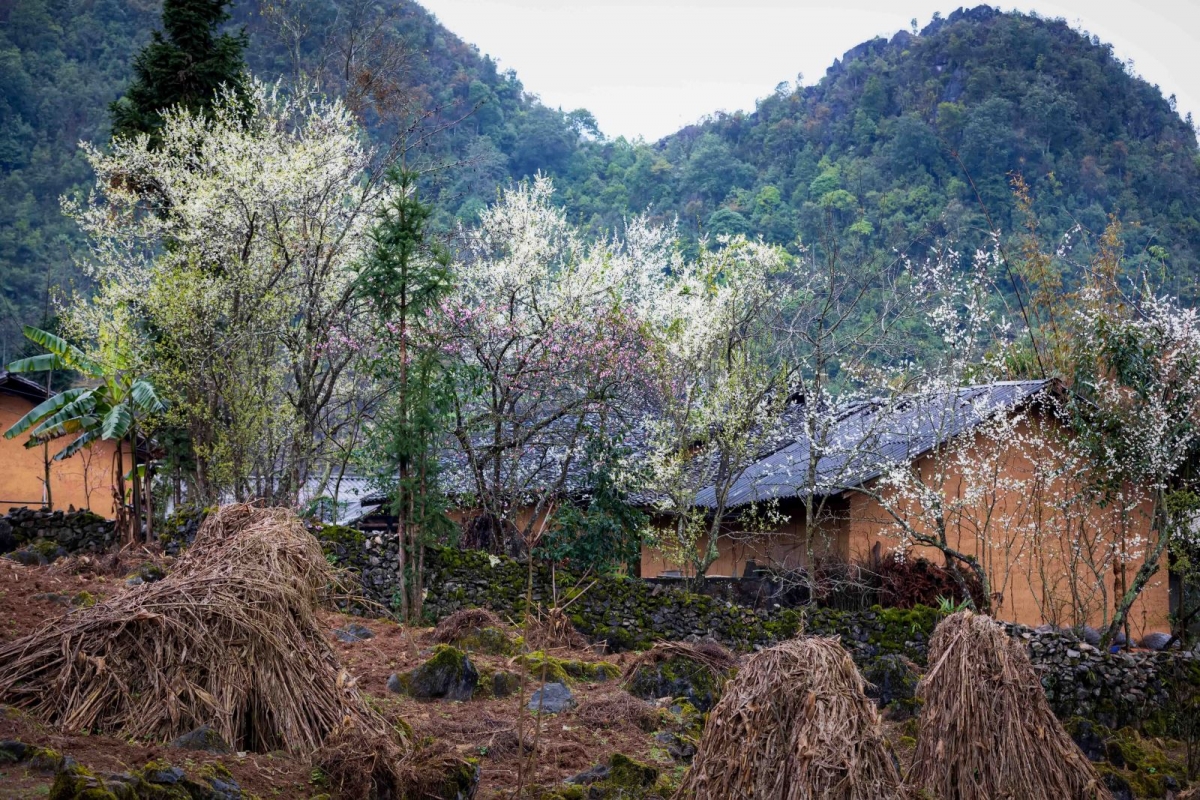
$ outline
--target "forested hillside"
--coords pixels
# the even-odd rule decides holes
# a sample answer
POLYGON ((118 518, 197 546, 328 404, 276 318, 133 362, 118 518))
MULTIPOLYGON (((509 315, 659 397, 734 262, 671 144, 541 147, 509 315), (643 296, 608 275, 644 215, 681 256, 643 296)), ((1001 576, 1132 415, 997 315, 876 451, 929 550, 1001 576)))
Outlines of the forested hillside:
POLYGON ((777 243, 818 242, 831 221, 838 232, 880 248, 902 247, 914 240, 950 235, 977 245, 988 226, 984 208, 1001 231, 1014 229, 1011 175, 1021 173, 1031 186, 1042 233, 1051 241, 1077 224, 1097 234, 1113 212, 1125 222, 1130 252, 1144 264, 1158 254, 1177 290, 1189 294, 1200 264, 1200 180, 1195 133, 1156 88, 1131 75, 1108 46, 1062 23, 1019 14, 1002 14, 986 6, 935 20, 917 35, 903 32, 855 46, 814 86, 797 89, 782 85, 751 113, 723 114, 683 130, 648 148, 606 144, 602 163, 583 184, 571 185, 571 202, 583 213, 611 223, 614 208, 638 208, 652 202, 660 213, 675 214, 692 231, 757 233, 777 243))
MULTIPOLYGON (((819 249, 833 234, 843 252, 867 256, 951 235, 968 248, 982 244, 986 229, 1015 230, 1011 177, 1019 171, 1030 184, 1042 233, 1050 243, 1075 226, 1097 233, 1114 213, 1125 223, 1131 267, 1146 266, 1175 291, 1191 297, 1200 264, 1200 170, 1195 135, 1158 90, 1131 75, 1107 46, 1061 23, 982 7, 935 20, 917 35, 903 32, 856 46, 812 87, 779 86, 750 113, 720 114, 653 144, 603 139, 586 111, 566 113, 543 106, 508 72, 442 27, 416 3, 396 0, 383 8, 352 0, 313 0, 281 15, 275 6, 248 0, 234 6, 233 27, 245 25, 251 37, 246 61, 258 76, 268 79, 320 72, 327 87, 357 95, 365 117, 382 141, 415 123, 410 163, 427 169, 426 188, 443 224, 474 217, 503 183, 542 170, 555 176, 559 197, 576 220, 601 230, 650 205, 659 216, 677 215, 688 234, 747 232, 793 247, 799 241, 819 249), (376 79, 367 85, 346 78, 350 64, 376 79)), ((74 143, 108 137, 107 104, 120 95, 131 74, 131 59, 158 23, 158 3, 148 1, 29 0, 0 6, 0 193, 0 352, 11 353, 20 322, 36 322, 48 308, 47 291, 82 280, 70 257, 78 236, 58 211, 60 195, 87 189, 90 177, 74 143)))

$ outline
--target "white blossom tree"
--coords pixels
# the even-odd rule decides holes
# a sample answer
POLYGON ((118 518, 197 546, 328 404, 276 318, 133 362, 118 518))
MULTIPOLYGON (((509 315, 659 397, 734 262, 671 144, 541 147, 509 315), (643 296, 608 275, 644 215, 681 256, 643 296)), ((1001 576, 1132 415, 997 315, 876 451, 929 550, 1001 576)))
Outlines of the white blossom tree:
MULTIPOLYGON (((780 322, 791 295, 784 279, 788 257, 777 248, 740 237, 720 237, 714 250, 703 246, 695 263, 677 263, 669 276, 643 307, 651 342, 651 370, 654 404, 646 419, 648 489, 656 498, 656 516, 647 538, 673 562, 688 566, 698 581, 719 556, 719 543, 730 520, 730 491, 748 467, 760 458, 764 449, 780 436, 782 413, 789 391, 788 369, 780 357, 780 322)), ((770 503, 751 511, 739 510, 742 517, 771 515, 770 503)))
POLYGON ((127 319, 131 333, 146 343, 147 364, 172 400, 172 422, 187 430, 197 459, 196 492, 209 501, 230 490, 239 497, 270 496, 294 502, 303 484, 321 464, 355 407, 347 375, 360 335, 352 267, 362 254, 364 235, 383 193, 361 132, 343 104, 251 82, 246 100, 229 93, 219 98, 209 115, 166 112, 161 145, 152 149, 145 137, 115 140, 109 153, 84 145, 98 180, 88 199, 63 205, 88 236, 90 247, 85 266, 99 287, 92 302, 77 302, 68 313, 71 331, 92 339, 113 319, 127 319))
POLYGON ((1192 521, 1200 502, 1193 468, 1200 451, 1200 318, 1195 309, 1182 307, 1171 298, 1157 295, 1146 284, 1126 296, 1119 292, 1115 279, 1100 277, 1082 291, 1074 322, 1077 401, 1072 408, 1083 435, 1089 439, 1100 468, 1096 483, 1110 504, 1126 515, 1146 514, 1151 521, 1149 536, 1133 534, 1118 541, 1118 595, 1103 643, 1111 641, 1124 625, 1131 607, 1162 565, 1163 556, 1174 544, 1194 546, 1192 521), (1124 565, 1141 562, 1131 582, 1124 581, 1124 565))
POLYGON ((439 308, 442 347, 457 381, 452 428, 457 464, 447 473, 448 488, 479 512, 467 534, 477 544, 520 551, 534 545, 535 530, 572 489, 572 482, 585 468, 580 459, 593 437, 622 441, 642 392, 642 362, 646 349, 642 330, 628 300, 639 288, 638 275, 652 269, 644 260, 662 258, 660 243, 640 221, 629 245, 611 239, 588 244, 551 201, 553 188, 549 179, 541 176, 503 192, 498 202, 484 212, 477 226, 465 232, 460 262, 455 265, 456 288, 439 308))

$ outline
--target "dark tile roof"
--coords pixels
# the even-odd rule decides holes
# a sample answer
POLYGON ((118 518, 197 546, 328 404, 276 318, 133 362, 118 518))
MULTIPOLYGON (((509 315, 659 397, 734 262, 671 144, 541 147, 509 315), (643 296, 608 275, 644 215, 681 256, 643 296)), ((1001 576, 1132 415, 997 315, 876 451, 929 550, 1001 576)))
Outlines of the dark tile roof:
MULTIPOLYGON (((903 396, 886 400, 872 399, 847 404, 833 412, 816 469, 816 494, 823 496, 835 495, 879 477, 889 465, 914 459, 1002 411, 1013 410, 1045 390, 1050 380, 1000 382, 903 396)), ((811 451, 809 439, 801 434, 746 469, 731 488, 725 506, 732 508, 756 502, 801 496, 811 451)), ((716 506, 715 488, 710 486, 697 494, 696 506, 711 508, 716 506)), ((792 420, 787 426, 799 431, 792 420)))
POLYGON ((0 393, 21 397, 35 403, 40 403, 48 398, 50 394, 44 387, 21 375, 11 373, 4 369, 0 369, 0 393))

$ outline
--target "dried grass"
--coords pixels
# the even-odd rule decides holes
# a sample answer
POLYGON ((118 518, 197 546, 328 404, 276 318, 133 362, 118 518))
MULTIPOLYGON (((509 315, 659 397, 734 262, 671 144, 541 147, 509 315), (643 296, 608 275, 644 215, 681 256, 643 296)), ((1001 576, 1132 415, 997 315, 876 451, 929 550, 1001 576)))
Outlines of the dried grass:
POLYGON ((730 670, 737 666, 738 658, 719 643, 708 641, 693 643, 666 641, 660 641, 648 650, 642 652, 633 657, 626 666, 622 678, 624 683, 630 682, 641 668, 660 664, 679 657, 691 660, 707 668, 718 681, 724 680, 730 670))
POLYGON ((238 749, 265 752, 280 749, 307 755, 319 748, 332 732, 352 728, 379 741, 390 741, 381 756, 390 760, 411 749, 363 699, 325 641, 316 612, 337 580, 318 543, 292 511, 233 505, 208 515, 192 546, 163 580, 135 587, 91 608, 79 609, 46 624, 32 634, 0 646, 0 700, 68 731, 95 731, 163 742, 207 723, 238 749))
POLYGON ((1111 797, 1093 767, 1055 718, 1022 642, 1010 638, 992 619, 966 611, 952 615, 938 624, 930 643, 930 668, 918 686, 918 696, 924 700, 910 783, 946 800, 989 800, 993 798, 1059 798, 1077 800, 1111 797))
POLYGON ((591 644, 575 627, 562 608, 554 607, 543 613, 539 606, 526 622, 525 637, 530 647, 535 650, 569 649, 584 650, 591 648, 591 644))
POLYGON ((160 563, 163 559, 145 550, 137 551, 123 549, 106 553, 97 554, 83 553, 70 555, 57 559, 48 568, 48 573, 54 575, 88 575, 109 577, 126 575, 136 567, 147 561, 160 563))
POLYGON ((428 638, 435 643, 452 644, 470 634, 489 627, 498 628, 503 628, 504 624, 498 616, 489 610, 481 608, 472 608, 456 611, 441 620, 433 630, 428 638))
POLYGON ((580 723, 592 729, 609 729, 627 726, 632 726, 649 733, 655 729, 658 719, 654 705, 624 692, 617 692, 595 699, 586 699, 579 707, 575 716, 580 723))
POLYGON ((752 656, 726 686, 723 697, 710 713, 691 769, 675 797, 693 800, 726 800, 730 798, 754 798, 758 800, 811 800, 830 798, 841 800, 875 800, 908 797, 884 736, 875 704, 864 695, 864 682, 850 657, 836 639, 808 638, 789 640, 752 656))

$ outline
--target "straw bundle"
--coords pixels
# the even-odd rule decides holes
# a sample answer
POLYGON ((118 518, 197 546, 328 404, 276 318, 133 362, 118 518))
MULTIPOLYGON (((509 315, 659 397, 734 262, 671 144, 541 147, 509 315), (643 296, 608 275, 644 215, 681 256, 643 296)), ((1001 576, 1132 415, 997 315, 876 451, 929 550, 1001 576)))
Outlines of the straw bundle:
POLYGON ((963 611, 946 618, 938 626, 930 642, 930 668, 918 686, 918 696, 924 701, 910 783, 944 800, 974 800, 1052 798, 1075 800, 1112 797, 1091 765, 1055 718, 1022 643, 1007 636, 1001 627, 989 618, 963 611))
POLYGON ((628 682, 644 667, 658 665, 677 658, 684 658, 697 663, 709 671, 715 679, 723 680, 729 671, 737 666, 737 658, 725 648, 716 642, 701 642, 693 644, 683 642, 661 641, 648 650, 638 654, 627 665, 623 674, 623 681, 628 682))
POLYGON ((833 798, 840 800, 876 800, 908 796, 882 733, 875 704, 864 695, 864 683, 850 657, 836 639, 807 638, 788 641, 752 656, 725 688, 725 694, 709 715, 692 768, 685 778, 677 797, 693 800, 725 800, 729 798, 754 798, 758 800, 803 800, 833 798))
POLYGON ((469 634, 475 633, 486 628, 493 628, 500 629, 504 627, 502 622, 498 616, 489 610, 481 608, 470 608, 454 612, 443 619, 437 624, 430 637, 434 642, 444 644, 453 644, 469 634))
POLYGON ((623 692, 619 692, 595 699, 587 699, 580 706, 575 715, 576 721, 593 729, 611 729, 630 725, 650 733, 655 729, 658 719, 655 708, 650 703, 623 692))
POLYGON ((540 607, 536 607, 533 612, 526 621, 525 627, 527 643, 536 650, 567 649, 585 650, 591 647, 590 643, 576 628, 562 608, 552 607, 543 613, 540 607))
POLYGON ((396 745, 392 756, 411 749, 360 697, 349 674, 340 668, 322 633, 315 613, 335 579, 318 543, 292 511, 237 505, 222 508, 207 518, 191 547, 165 579, 135 587, 92 608, 78 609, 13 642, 0 646, 0 699, 64 729, 116 733, 142 739, 169 740, 207 723, 238 749, 264 752, 280 749, 308 755, 320 746, 331 732, 348 725, 373 737, 385 736, 396 745))

